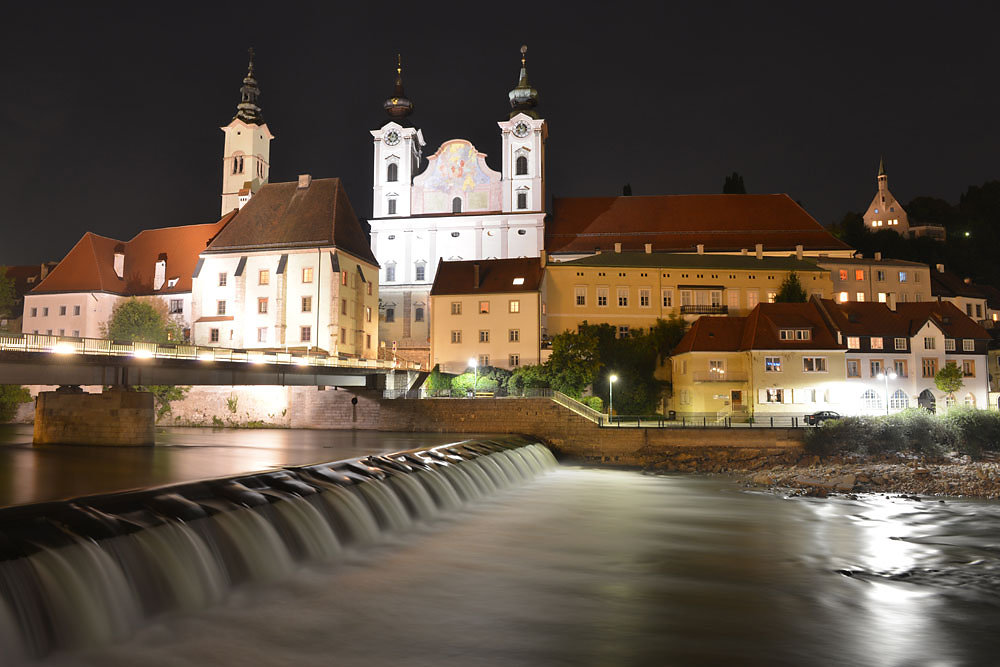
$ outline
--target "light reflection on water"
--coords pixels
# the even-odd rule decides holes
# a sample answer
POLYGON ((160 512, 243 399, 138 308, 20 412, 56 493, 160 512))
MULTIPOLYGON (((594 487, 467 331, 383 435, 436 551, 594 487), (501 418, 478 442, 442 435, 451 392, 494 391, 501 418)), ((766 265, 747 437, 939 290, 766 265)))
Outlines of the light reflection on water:
POLYGON ((237 589, 223 605, 200 613, 170 617, 146 628, 128 645, 51 658, 50 665, 169 666, 213 664, 376 665, 923 665, 996 664, 995 627, 1000 617, 996 540, 1000 530, 1000 504, 981 502, 918 503, 899 499, 786 499, 762 493, 747 493, 725 480, 685 476, 651 477, 624 471, 563 468, 524 487, 497 496, 372 549, 350 553, 341 565, 303 569, 282 586, 237 589))

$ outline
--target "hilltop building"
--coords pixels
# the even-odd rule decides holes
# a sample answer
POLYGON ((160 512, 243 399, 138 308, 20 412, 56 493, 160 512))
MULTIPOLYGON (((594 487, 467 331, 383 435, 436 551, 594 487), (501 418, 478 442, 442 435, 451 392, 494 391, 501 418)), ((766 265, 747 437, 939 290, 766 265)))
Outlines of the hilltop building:
POLYGON ((193 341, 199 345, 260 349, 318 350, 328 354, 375 359, 377 352, 378 265, 339 178, 315 179, 303 174, 296 182, 266 184, 243 208, 230 214, 232 219, 201 253, 193 273, 193 341))
POLYGON ((890 229, 905 237, 909 234, 909 222, 907 214, 903 207, 889 191, 884 159, 880 159, 877 177, 877 192, 863 217, 866 228, 872 231, 877 231, 881 229, 890 229))
POLYGON ((404 94, 401 63, 397 62, 394 92, 383 104, 389 120, 371 133, 373 140, 373 196, 370 245, 382 268, 381 284, 380 339, 387 346, 395 346, 400 357, 425 362, 429 359, 430 322, 428 309, 430 292, 440 260, 465 261, 539 256, 542 249, 545 211, 545 143, 548 133, 547 123, 535 110, 539 94, 528 82, 525 57, 526 47, 522 47, 521 68, 517 86, 508 94, 511 110, 507 118, 498 122, 501 142, 500 172, 489 168, 485 155, 464 138, 445 141, 420 170, 425 142, 422 132, 409 121, 415 105, 404 94))

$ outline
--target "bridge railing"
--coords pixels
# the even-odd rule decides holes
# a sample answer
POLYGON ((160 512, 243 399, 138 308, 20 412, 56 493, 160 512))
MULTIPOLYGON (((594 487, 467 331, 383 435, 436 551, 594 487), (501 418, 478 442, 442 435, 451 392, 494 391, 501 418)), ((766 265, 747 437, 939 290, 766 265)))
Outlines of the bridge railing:
POLYGON ((281 364, 316 367, 358 368, 388 370, 419 370, 420 365, 412 362, 353 358, 285 351, 244 349, 198 346, 187 343, 165 344, 121 341, 36 334, 13 334, 0 332, 0 351, 41 352, 65 355, 84 355, 122 357, 196 360, 210 362, 214 361, 257 364, 281 364))

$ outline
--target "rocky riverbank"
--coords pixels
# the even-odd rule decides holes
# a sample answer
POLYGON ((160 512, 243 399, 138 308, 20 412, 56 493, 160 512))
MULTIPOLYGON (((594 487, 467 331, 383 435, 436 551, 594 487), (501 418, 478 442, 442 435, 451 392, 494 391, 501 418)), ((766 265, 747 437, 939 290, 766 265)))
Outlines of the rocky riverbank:
POLYGON ((817 457, 807 457, 792 465, 777 465, 764 469, 731 471, 749 487, 768 488, 798 495, 823 497, 833 494, 887 493, 914 496, 943 496, 1000 499, 1000 462, 995 458, 974 461, 964 456, 955 455, 934 461, 885 457, 879 460, 851 460, 837 459, 821 460, 817 457))

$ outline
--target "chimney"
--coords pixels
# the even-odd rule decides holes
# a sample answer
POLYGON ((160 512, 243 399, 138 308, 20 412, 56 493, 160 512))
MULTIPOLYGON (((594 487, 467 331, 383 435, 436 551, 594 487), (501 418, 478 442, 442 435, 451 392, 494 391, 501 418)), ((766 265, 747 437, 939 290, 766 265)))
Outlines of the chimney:
POLYGON ((619 241, 614 244, 614 252, 617 253, 621 253, 622 249, 622 245, 619 241))
POLYGON ((153 289, 158 290, 162 287, 165 281, 165 268, 167 257, 165 253, 160 253, 154 267, 154 272, 153 289))
POLYGON ((803 245, 799 244, 800 245, 796 245, 795 252, 796 257, 799 261, 803 259, 803 245))
POLYGON ((759 243, 757 243, 755 249, 757 259, 762 259, 763 257, 763 244, 759 243))
POLYGON ((741 248, 741 254, 742 256, 746 256, 748 254, 748 250, 745 248, 741 248))
POLYGON ((547 255, 546 251, 542 250, 540 252, 540 265, 543 269, 546 266, 547 262, 547 255))
POLYGON ((124 275, 124 254, 125 248, 124 244, 118 244, 114 249, 114 263, 113 265, 115 274, 119 279, 123 279, 124 275))
POLYGON ((881 261, 882 257, 882 253, 880 252, 875 252, 874 255, 874 260, 877 261, 881 261))
POLYGON ((311 174, 300 174, 298 177, 298 182, 297 189, 305 189, 309 187, 311 183, 311 174))
POLYGON ((696 246, 697 254, 699 255, 703 255, 704 253, 704 245, 702 244, 697 244, 696 246))
POLYGON ((863 259, 863 253, 862 253, 859 252, 854 254, 854 258, 859 259, 863 259))
POLYGON ((937 272, 942 273, 944 272, 944 264, 936 264, 936 268, 937 272))
POLYGON ((651 254, 652 252, 652 244, 647 242, 644 246, 645 252, 647 254, 651 254))
POLYGON ((480 285, 480 265, 476 262, 473 266, 473 278, 474 286, 473 284, 474 289, 479 289, 480 285))

